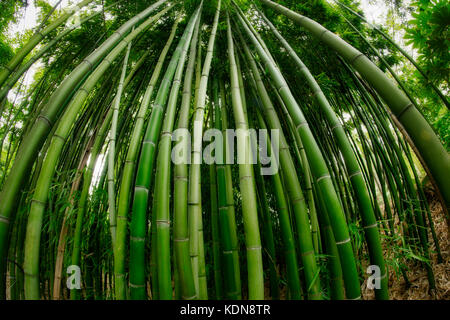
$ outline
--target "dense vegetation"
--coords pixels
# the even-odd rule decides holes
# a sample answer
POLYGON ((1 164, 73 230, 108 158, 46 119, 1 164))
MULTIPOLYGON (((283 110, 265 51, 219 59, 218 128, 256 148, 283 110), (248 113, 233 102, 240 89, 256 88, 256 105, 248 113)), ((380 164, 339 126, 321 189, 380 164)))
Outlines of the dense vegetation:
MULTIPOLYGON (((413 263, 426 271, 430 292, 436 289, 433 265, 444 261, 425 189, 429 184, 443 208, 438 214, 448 220, 450 202, 449 113, 449 30, 450 10, 448 2, 421 0, 411 5, 413 18, 405 29, 405 39, 417 50, 417 60, 392 40, 386 27, 368 24, 357 1, 186 0, 180 1, 83 0, 70 10, 39 1, 39 25, 13 47, 6 30, 27 2, 8 0, 0 3, 0 298, 17 299, 360 299, 367 281, 367 265, 378 265, 380 285, 374 288, 376 299, 389 299, 389 274, 397 274, 409 285, 408 265, 413 263), (272 175, 261 175, 268 159, 261 157, 256 162, 206 164, 201 155, 209 140, 202 135, 209 129, 224 133, 225 148, 213 150, 215 159, 249 155, 251 143, 262 145, 264 141, 239 133, 236 141, 225 134, 228 129, 270 129, 279 133, 279 148, 274 144, 275 134, 264 137, 270 148, 269 158, 280 166, 272 175), (175 129, 188 129, 191 141, 181 139, 176 146, 191 146, 186 162, 171 161, 175 129), (41 61, 31 85, 24 85, 24 76, 41 61), (228 153, 231 143, 237 142, 238 155, 228 153), (77 288, 76 267, 81 269, 81 285, 77 288)), ((402 1, 394 1, 401 11, 402 1)))

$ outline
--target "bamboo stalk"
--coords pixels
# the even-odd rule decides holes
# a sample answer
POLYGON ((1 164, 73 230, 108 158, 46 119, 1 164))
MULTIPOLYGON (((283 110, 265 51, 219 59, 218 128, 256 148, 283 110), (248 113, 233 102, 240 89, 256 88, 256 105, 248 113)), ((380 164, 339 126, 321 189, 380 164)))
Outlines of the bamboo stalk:
POLYGON ((108 164, 107 174, 108 176, 108 195, 109 213, 109 217, 111 228, 111 239, 114 244, 116 237, 116 216, 115 199, 114 176, 115 154, 115 147, 117 132, 117 125, 119 114, 119 110, 126 72, 128 61, 129 56, 131 48, 131 41, 128 45, 126 53, 124 58, 122 70, 117 91, 116 96, 114 100, 112 108, 113 112, 109 137, 108 164))
POLYGON ((309 70, 292 48, 268 19, 259 11, 263 19, 278 39, 299 68, 300 73, 304 76, 325 116, 329 126, 338 145, 345 162, 347 173, 352 185, 359 207, 361 215, 372 264, 379 266, 381 273, 381 285, 380 289, 375 289, 375 293, 378 299, 388 299, 387 276, 387 271, 383 257, 380 238, 374 213, 368 192, 360 169, 356 158, 353 152, 349 141, 340 122, 321 89, 309 70))
MULTIPOLYGON (((127 228, 130 197, 129 191, 132 187, 132 181, 136 164, 136 160, 141 142, 144 123, 144 118, 147 111, 154 88, 158 79, 166 56, 174 38, 177 28, 178 23, 175 21, 168 39, 160 55, 147 88, 136 116, 136 120, 131 133, 130 140, 120 184, 118 197, 116 240, 114 244, 114 256, 115 298, 119 300, 125 299, 127 288, 125 276, 125 263, 127 228)), ((137 291, 139 299, 145 299, 145 278, 143 266, 144 262, 145 217, 148 194, 144 188, 140 188, 141 192, 137 190, 140 185, 146 185, 141 180, 137 179, 135 186, 130 229, 130 260, 135 262, 130 264, 130 286, 131 294, 134 295, 133 291, 137 291)), ((151 175, 146 171, 146 175, 138 170, 136 177, 142 179, 148 179, 151 175)), ((145 151, 142 151, 139 161, 146 155, 145 151)))
POLYGON ((204 112, 206 100, 206 94, 209 75, 214 49, 217 29, 220 11, 221 1, 218 2, 208 43, 207 52, 203 64, 199 87, 196 97, 195 108, 193 118, 194 130, 192 138, 192 147, 191 164, 189 172, 189 183, 188 204, 190 251, 194 280, 199 299, 207 299, 208 296, 206 282, 206 275, 200 274, 200 271, 203 267, 205 257, 200 255, 200 248, 202 247, 203 237, 201 237, 202 220, 201 199, 201 177, 200 166, 202 154, 201 145, 202 145, 204 112))
MULTIPOLYGON (((320 283, 316 280, 318 272, 315 259, 314 251, 307 213, 307 209, 305 200, 298 178, 293 161, 289 152, 289 148, 282 130, 282 127, 273 105, 266 90, 261 78, 260 73, 248 47, 244 41, 242 41, 242 46, 245 52, 251 68, 252 74, 255 80, 257 89, 261 99, 264 115, 271 129, 278 130, 279 134, 279 149, 280 165, 282 169, 285 180, 286 186, 293 210, 299 239, 298 239, 301 257, 303 264, 307 287, 311 289, 308 295, 308 299, 320 299, 320 283)), ((298 293, 294 293, 294 297, 299 297, 298 293)))
MULTIPOLYGON (((174 169, 174 197, 176 200, 174 203, 174 248, 177 266, 178 275, 181 286, 181 298, 185 300, 195 299, 197 297, 194 282, 189 252, 189 235, 187 214, 188 192, 188 164, 189 154, 185 153, 183 156, 184 161, 175 164, 174 169)), ((184 78, 182 99, 179 114, 177 129, 187 131, 189 120, 189 111, 191 96, 192 81, 197 54, 197 45, 201 18, 199 17, 196 23, 189 54, 189 59, 184 78)), ((177 142, 181 146, 183 151, 188 149, 188 135, 181 137, 182 141, 177 142)))
POLYGON ((336 35, 325 28, 318 23, 270 0, 261 0, 261 2, 294 21, 302 26, 342 56, 351 66, 355 68, 364 79, 376 90, 405 129, 417 149, 427 165, 443 196, 448 209, 450 206, 450 188, 446 187, 450 179, 450 157, 444 148, 442 144, 428 123, 401 90, 396 87, 377 66, 359 51, 336 35))
MULTIPOLYGON (((27 134, 23 139, 24 143, 18 149, 13 165, 0 195, 0 238, 0 261, 4 261, 6 257, 6 252, 8 229, 8 221, 12 218, 16 208, 17 200, 24 178, 30 171, 33 163, 47 136, 57 119, 58 115, 64 105, 67 98, 83 77, 100 61, 101 57, 112 49, 122 37, 121 35, 127 32, 137 23, 148 17, 158 6, 167 0, 162 0, 148 8, 124 24, 95 51, 73 70, 70 75, 66 77, 53 94, 42 110, 30 129, 27 134)), ((4 291, 4 264, 0 262, 0 299, 3 295, 4 291)), ((148 19, 148 25, 159 16, 148 19)), ((142 28, 135 29, 136 34, 142 30, 142 28)))
POLYGON ((251 300, 264 298, 263 264, 262 259, 260 234, 258 224, 258 218, 254 177, 253 169, 250 160, 251 156, 250 139, 248 131, 248 124, 243 110, 239 87, 238 77, 234 53, 234 45, 232 36, 230 20, 227 11, 227 28, 228 52, 230 67, 231 90, 233 110, 236 126, 238 130, 237 134, 238 148, 238 157, 243 157, 244 161, 239 166, 240 189, 243 201, 242 205, 242 209, 246 247, 247 250, 248 296, 251 300))
MULTIPOLYGON (((157 169, 156 169, 154 205, 155 210, 153 213, 156 217, 156 238, 157 270, 159 294, 159 299, 172 299, 172 290, 170 252, 170 183, 170 171, 171 141, 180 83, 186 57, 195 25, 198 18, 201 6, 195 12, 191 17, 183 35, 169 65, 165 75, 165 80, 170 81, 174 74, 173 83, 167 105, 166 115, 161 130, 161 136, 158 148, 157 169)), ((161 84, 149 123, 149 129, 152 124, 152 131, 156 133, 154 137, 156 144, 159 135, 158 124, 152 123, 153 115, 158 109, 154 109, 158 105, 163 106, 167 98, 168 88, 161 84), (164 88, 166 92, 160 91, 164 88)))
MULTIPOLYGON (((352 299, 360 299, 361 297, 359 281, 349 233, 344 213, 332 183, 330 175, 322 154, 316 142, 305 118, 280 71, 267 56, 262 47, 247 26, 242 17, 238 15, 238 19, 257 50, 258 54, 268 69, 269 73, 286 105, 303 142, 308 159, 311 166, 312 173, 321 191, 322 195, 326 199, 325 203, 329 214, 341 258, 341 260, 345 265, 343 270, 346 289, 347 298, 352 299)), ((310 254, 313 255, 314 251, 310 254)))

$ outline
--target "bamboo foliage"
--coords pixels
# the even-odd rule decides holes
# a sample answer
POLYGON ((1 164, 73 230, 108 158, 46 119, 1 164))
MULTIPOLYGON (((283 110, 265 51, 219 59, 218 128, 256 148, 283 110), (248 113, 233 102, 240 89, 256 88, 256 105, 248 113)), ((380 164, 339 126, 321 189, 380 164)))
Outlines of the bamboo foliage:
POLYGON ((93 1, 94 0, 83 0, 82 2, 66 11, 56 20, 48 26, 41 30, 40 27, 38 30, 24 46, 18 52, 4 68, 0 73, 0 88, 4 83, 8 77, 16 68, 23 60, 43 38, 56 28, 61 25, 74 14, 79 10, 93 1))
MULTIPOLYGON (((3 103, 5 98, 9 91, 24 73, 37 61, 55 45, 60 40, 84 23, 92 19, 101 13, 103 11, 98 11, 82 19, 79 23, 78 23, 71 26, 60 33, 55 37, 35 54, 25 63, 16 69, 13 74, 8 77, 8 81, 3 85, 0 85, 1 88, 0 93, 0 105, 3 103)), ((116 4, 116 2, 102 9, 106 10, 116 4)))

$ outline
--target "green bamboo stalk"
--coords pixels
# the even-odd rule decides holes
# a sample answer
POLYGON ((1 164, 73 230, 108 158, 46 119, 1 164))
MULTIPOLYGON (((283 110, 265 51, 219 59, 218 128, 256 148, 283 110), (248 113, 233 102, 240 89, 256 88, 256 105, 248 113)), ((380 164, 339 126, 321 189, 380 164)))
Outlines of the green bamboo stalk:
MULTIPOLYGON (((311 233, 314 250, 316 254, 320 252, 320 248, 321 244, 319 240, 320 236, 317 213, 312 188, 312 184, 310 171, 302 141, 298 133, 295 129, 295 126, 281 97, 273 85, 270 83, 272 91, 275 95, 280 105, 284 121, 289 129, 296 153, 298 163, 302 165, 304 185, 305 185, 306 197, 309 212, 311 227, 311 233)), ((270 111, 269 107, 269 113, 275 111, 270 111)))
MULTIPOLYGON (((241 287, 237 231, 235 216, 233 191, 231 171, 230 165, 225 162, 216 166, 219 215, 219 221, 220 235, 222 247, 222 258, 224 269, 224 292, 225 298, 230 299, 237 300, 241 299, 241 287)), ((222 132, 224 146, 222 152, 222 156, 229 153, 227 149, 229 145, 228 137, 226 131, 228 127, 226 101, 225 90, 223 80, 219 85, 220 101, 219 109, 215 109, 215 128, 221 130, 222 132)))
POLYGON ((206 94, 209 75, 214 49, 217 29, 220 11, 221 1, 218 0, 210 36, 208 43, 207 52, 203 63, 202 72, 199 85, 193 118, 194 128, 192 139, 192 148, 191 163, 189 175, 188 212, 189 217, 190 239, 190 251, 194 280, 199 299, 207 299, 206 275, 200 276, 200 271, 204 266, 204 256, 200 256, 200 250, 202 246, 203 238, 201 235, 202 220, 201 199, 201 177, 200 166, 202 154, 203 125, 204 111, 206 100, 206 94))
POLYGON ((144 19, 160 5, 168 0, 160 0, 124 24, 95 51, 73 70, 70 75, 65 78, 43 108, 36 120, 24 138, 16 154, 15 161, 5 182, 0 197, 0 295, 1 299, 4 294, 4 261, 6 257, 8 228, 9 222, 15 211, 17 203, 17 199, 25 177, 30 171, 38 153, 42 146, 49 132, 53 126, 68 96, 81 80, 100 60, 113 47, 118 43, 124 33, 128 31, 137 23, 144 19))
MULTIPOLYGON (((199 299, 199 283, 198 274, 199 270, 198 261, 198 247, 199 243, 198 232, 198 223, 193 220, 197 219, 197 215, 192 213, 192 209, 190 209, 191 189, 190 184, 192 171, 191 166, 189 166, 188 187, 189 185, 188 194, 188 215, 189 237, 189 252, 191 263, 195 288, 196 296, 199 299), (195 263, 191 262, 195 259, 195 263)), ((200 83, 202 71, 202 55, 201 51, 202 47, 202 41, 198 41, 198 52, 196 64, 195 77, 195 81, 194 106, 198 104, 200 83)), ((192 146, 191 144, 189 151, 190 152, 189 157, 190 161, 189 164, 192 165, 192 146)), ((200 202, 199 196, 196 196, 197 200, 200 202)), ((193 127, 195 123, 192 119, 193 124, 190 126, 193 127)), ((192 142, 193 137, 191 137, 192 142)))
MULTIPOLYGON (((174 248, 175 254, 181 286, 181 298, 185 300, 195 299, 197 297, 194 282, 189 252, 189 235, 187 214, 188 192, 188 169, 187 164, 190 155, 186 152, 183 156, 184 161, 175 164, 174 169, 174 200, 174 228, 174 248)), ((182 99, 179 114, 177 129, 187 131, 189 120, 189 113, 191 98, 192 81, 197 54, 197 44, 199 36, 200 16, 196 23, 189 54, 189 59, 184 78, 182 99)), ((183 150, 188 150, 188 135, 180 137, 183 140, 178 142, 183 150)))
POLYGON ((237 130, 238 152, 238 158, 242 157, 244 162, 239 165, 240 189, 242 196, 242 210, 244 226, 245 240, 247 252, 248 290, 248 296, 251 300, 264 298, 264 291, 263 268, 261 248, 261 242, 258 223, 258 218, 253 168, 250 161, 251 155, 250 139, 248 131, 248 127, 243 110, 239 87, 238 77, 234 53, 234 46, 228 12, 227 13, 227 28, 228 52, 230 67, 231 90, 233 110, 237 130))
POLYGON ((109 137, 108 164, 107 174, 108 176, 108 193, 109 215, 111 234, 112 243, 114 243, 116 238, 116 228, 115 197, 114 176, 115 154, 115 147, 117 132, 117 125, 119 114, 119 110, 121 99, 128 61, 129 56, 131 48, 131 41, 129 44, 124 58, 122 70, 116 95, 115 99, 114 99, 112 108, 113 112, 109 137))
MULTIPOLYGON (((254 170, 256 170, 255 177, 255 182, 257 193, 257 199, 259 207, 262 212, 260 215, 263 226, 263 233, 262 238, 264 245, 263 250, 264 248, 268 257, 269 271, 270 293, 273 300, 280 300, 280 288, 279 290, 280 280, 278 274, 276 255, 275 243, 273 231, 273 221, 267 199, 267 194, 264 180, 260 174, 261 166, 258 162, 254 170)), ((257 145, 257 141, 252 141, 253 144, 257 145)), ((255 140, 256 140, 256 136, 252 135, 255 140)))
POLYGON ((320 226, 322 230, 321 234, 323 235, 324 251, 327 255, 327 267, 329 271, 330 281, 330 298, 333 300, 341 300, 345 299, 344 283, 343 279, 342 268, 338 249, 328 215, 325 206, 318 190, 314 188, 315 193, 318 199, 318 207, 321 212, 317 215, 320 222, 320 226))
POLYGON ((270 128, 279 131, 279 150, 280 164, 288 193, 292 205, 297 229, 300 252, 305 274, 307 289, 308 287, 308 299, 320 299, 320 285, 317 275, 319 271, 316 264, 310 228, 308 219, 306 203, 304 197, 296 172, 293 160, 289 152, 289 148, 285 137, 277 114, 263 83, 255 61, 248 47, 243 40, 241 43, 250 66, 253 77, 255 80, 258 93, 261 98, 264 116, 270 128))
MULTIPOLYGON (((160 299, 172 299, 171 269, 170 262, 170 197, 170 166, 172 130, 174 125, 174 121, 181 78, 187 53, 195 25, 198 18, 201 6, 199 7, 190 19, 183 35, 173 55, 157 95, 148 127, 152 126, 152 141, 156 144, 161 130, 161 136, 158 148, 157 167, 156 171, 154 205, 155 210, 153 213, 156 217, 156 239, 157 269, 159 296, 160 299), (166 114, 163 124, 161 128, 162 112, 161 113, 159 123, 152 122, 153 116, 159 109, 155 109, 156 105, 164 106, 167 99, 168 91, 172 76, 173 78, 173 83, 168 101, 166 114)), ((146 165, 150 165, 147 161, 146 165)))
POLYGON ((447 186, 450 179, 450 157, 431 127, 428 123, 401 90, 396 87, 376 65, 360 52, 337 36, 316 22, 270 0, 262 0, 260 1, 278 12, 284 15, 305 28, 322 41, 338 53, 376 90, 405 129, 424 161, 444 198, 446 207, 450 209, 450 190, 447 186))
MULTIPOLYGON (((219 229, 218 199, 217 186, 216 164, 212 163, 209 167, 210 189, 210 199, 211 221, 212 244, 213 258, 213 265, 215 289, 215 297, 217 300, 221 300, 223 296, 223 282, 222 273, 221 252, 220 254, 221 247, 219 229)), ((217 78, 214 78, 213 83, 213 110, 211 110, 210 127, 214 129, 219 106, 219 95, 218 82, 217 78)), ((222 150, 215 150, 214 156, 216 159, 222 155, 223 160, 222 150)))
MULTIPOLYGON (((302 298, 302 292, 298 270, 297 256, 295 246, 294 238, 288 210, 288 204, 285 195, 286 192, 282 183, 279 172, 277 172, 273 175, 271 175, 271 179, 273 186, 278 209, 277 211, 278 219, 280 224, 282 241, 283 241, 288 284, 290 296, 290 299, 297 300, 302 298)), ((259 110, 256 111, 259 127, 267 130, 267 126, 259 110)), ((271 143, 269 137, 267 137, 268 154, 271 154, 271 143)), ((258 97, 255 92, 255 98, 258 97)), ((259 103, 261 109, 262 108, 261 103, 259 103)), ((274 158, 272 161, 276 161, 274 158)))
MULTIPOLYGON (((129 141, 129 145, 123 170, 119 190, 119 195, 117 211, 117 223, 114 259, 115 299, 122 300, 126 298, 125 257, 128 217, 130 197, 129 191, 132 187, 132 180, 134 175, 136 160, 141 142, 144 123, 144 118, 147 111, 154 88, 158 79, 166 56, 174 38, 179 21, 175 21, 166 44, 162 50, 139 108, 129 141)), ((147 206, 148 194, 147 189, 137 187, 147 185, 139 179, 147 179, 151 176, 149 172, 146 174, 138 170, 136 177, 135 189, 131 218, 130 233, 130 261, 134 261, 130 265, 130 286, 131 294, 133 299, 145 299, 144 249, 145 229, 145 217, 147 206)), ((139 163, 146 153, 142 150, 139 163)))
POLYGON ((320 87, 309 70, 292 48, 268 19, 259 11, 260 15, 297 65, 300 72, 304 77, 309 85, 318 104, 325 116, 328 124, 338 145, 346 166, 348 176, 351 182, 359 207, 370 255, 370 260, 373 265, 379 266, 381 273, 381 287, 375 289, 376 299, 389 299, 388 288, 387 270, 385 264, 376 220, 370 198, 356 158, 354 154, 349 141, 341 124, 320 87))
POLYGON ((341 262, 345 264, 343 268, 347 299, 360 299, 361 297, 359 281, 356 268, 355 257, 354 257, 348 229, 346 222, 344 213, 340 204, 324 159, 305 118, 280 71, 267 56, 262 47, 244 22, 242 17, 238 15, 238 18, 246 33, 250 38, 263 62, 268 69, 270 75, 286 105, 303 142, 308 159, 311 166, 311 171, 321 191, 322 195, 326 200, 325 203, 327 207, 341 258, 341 262))
POLYGON ((213 163, 210 167, 210 189, 211 197, 210 195, 211 213, 212 242, 213 258, 213 266, 215 286, 215 297, 218 301, 222 299, 222 278, 221 271, 222 269, 220 255, 220 244, 219 233, 218 216, 217 197, 216 174, 216 167, 213 163))

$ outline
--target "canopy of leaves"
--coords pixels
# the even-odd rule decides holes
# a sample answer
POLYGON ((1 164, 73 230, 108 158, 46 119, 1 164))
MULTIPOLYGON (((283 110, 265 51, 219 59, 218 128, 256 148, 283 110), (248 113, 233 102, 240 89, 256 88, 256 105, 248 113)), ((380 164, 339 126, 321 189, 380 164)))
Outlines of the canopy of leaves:
POLYGON ((409 21, 410 27, 406 29, 406 33, 405 38, 408 39, 408 44, 412 44, 418 51, 419 55, 419 62, 426 72, 430 79, 438 85, 443 86, 447 91, 449 88, 449 81, 450 69, 449 65, 450 57, 450 5, 448 1, 444 0, 422 0, 412 3, 415 9, 412 15, 413 19, 409 21))
POLYGON ((27 2, 26 0, 2 0, 0 3, 0 65, 4 65, 6 63, 11 59, 13 55, 13 51, 11 47, 6 38, 6 31, 8 26, 10 22, 15 22, 16 18, 16 13, 21 6, 26 6, 27 2))

